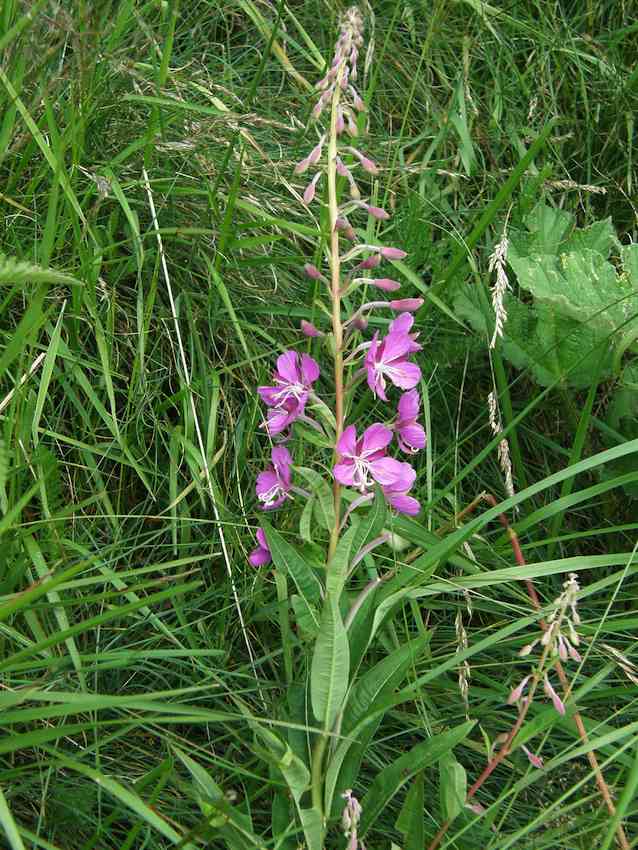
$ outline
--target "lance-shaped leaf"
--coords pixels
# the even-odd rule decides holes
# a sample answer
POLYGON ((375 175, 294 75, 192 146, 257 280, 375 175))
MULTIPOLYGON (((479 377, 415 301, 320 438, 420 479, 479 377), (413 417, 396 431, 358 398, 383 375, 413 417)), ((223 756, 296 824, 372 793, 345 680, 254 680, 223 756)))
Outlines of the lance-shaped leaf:
POLYGON ((313 712, 326 731, 331 729, 341 708, 348 689, 349 665, 349 646, 346 632, 337 603, 333 596, 329 595, 326 599, 323 610, 319 634, 316 642, 312 661, 310 689, 313 712))
POLYGON ((327 530, 332 530, 335 524, 334 501, 332 490, 329 484, 319 473, 312 469, 304 467, 296 467, 295 471, 301 475, 309 484, 315 501, 315 514, 320 524, 327 530))

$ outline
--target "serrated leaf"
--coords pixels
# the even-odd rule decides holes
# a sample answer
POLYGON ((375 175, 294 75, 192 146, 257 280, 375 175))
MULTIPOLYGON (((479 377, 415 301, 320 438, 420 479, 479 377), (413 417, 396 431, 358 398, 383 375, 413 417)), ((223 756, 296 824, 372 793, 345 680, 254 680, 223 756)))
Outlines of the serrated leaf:
POLYGON ((310 692, 312 709, 317 720, 327 732, 331 730, 342 705, 348 689, 349 665, 349 648, 347 635, 336 600, 331 595, 325 599, 319 633, 315 645, 311 668, 310 692))
POLYGON ((444 820, 452 822, 464 808, 467 795, 467 778, 465 769, 452 755, 448 754, 441 759, 439 766, 440 794, 442 815, 444 820))
POLYGON ((360 824, 360 834, 363 838, 367 832, 387 805, 404 785, 418 772, 435 763, 468 735, 476 721, 468 721, 463 724, 447 732, 441 733, 416 746, 379 772, 361 802, 363 812, 360 824))
POLYGON ((315 501, 316 510, 315 513, 317 519, 324 528, 330 531, 334 528, 335 523, 334 504, 334 499, 332 489, 323 477, 319 473, 312 469, 305 467, 296 467, 296 471, 308 482, 310 489, 315 501))

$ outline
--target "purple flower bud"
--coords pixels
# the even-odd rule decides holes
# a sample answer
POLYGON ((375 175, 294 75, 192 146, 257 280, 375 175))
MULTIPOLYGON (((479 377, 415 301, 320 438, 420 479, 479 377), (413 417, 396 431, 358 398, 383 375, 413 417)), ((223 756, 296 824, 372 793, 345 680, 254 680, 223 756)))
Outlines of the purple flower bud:
POLYGON ((380 253, 383 258, 390 260, 402 260, 407 256, 407 252, 397 248, 391 247, 380 247, 380 253))
POLYGON ((311 323, 305 320, 301 320, 300 327, 305 336, 314 338, 324 336, 324 333, 319 330, 311 323))
POLYGON ((389 213, 383 209, 378 207, 369 205, 365 205, 366 211, 376 219, 381 220, 388 220, 390 217, 389 213))
POLYGON ((566 662, 568 658, 568 653, 566 644, 563 636, 559 634, 558 637, 558 652, 559 656, 562 661, 566 662))
POLYGON ((512 705, 516 703, 520 700, 528 682, 531 676, 526 676, 520 683, 517 687, 512 690, 509 696, 507 701, 508 705, 512 705))
POLYGON ((390 292, 396 291, 401 288, 401 284, 397 281, 387 278, 381 278, 379 279, 372 279, 368 282, 372 285, 382 290, 390 292))
POLYGON ((323 276, 316 266, 312 264, 308 263, 304 265, 304 270, 307 276, 314 280, 319 280, 323 278, 323 276))
POLYGON ((309 164, 316 165, 316 164, 320 158, 325 139, 325 136, 322 136, 320 140, 307 157, 309 164))
POLYGON ((371 255, 364 260, 359 264, 359 268, 364 269, 372 269, 376 267, 380 264, 381 260, 380 255, 375 253, 371 255))
POLYGON ((313 200, 315 196, 317 182, 318 182, 323 172, 317 172, 306 188, 303 195, 303 200, 306 205, 309 205, 313 200))
POLYGON ((408 299, 391 300, 390 305, 391 309, 399 311, 405 311, 414 312, 420 309, 424 302, 423 298, 406 298, 408 299))
POLYGON ((335 220, 335 229, 342 233, 344 237, 350 241, 356 241, 356 234, 354 230, 350 224, 346 219, 340 217, 335 220))
POLYGON ((349 135, 353 138, 358 137, 358 129, 356 123, 353 118, 352 113, 348 112, 346 117, 347 123, 347 131, 349 135))
POLYGON ((577 663, 579 663, 583 660, 580 654, 571 644, 568 644, 568 649, 570 658, 577 663))
POLYGON ((365 105, 363 101, 354 87, 350 86, 349 89, 351 95, 353 99, 353 104, 356 110, 360 112, 365 111, 365 105))
POLYGON ((544 763, 542 757, 539 756, 532 753, 523 745, 521 747, 523 751, 526 755, 528 759, 532 766, 539 769, 544 767, 544 763))
POLYGON ((294 173, 298 175, 302 174, 309 168, 310 164, 310 157, 308 156, 297 163, 294 169, 294 173))
POLYGON ((565 707, 562 701, 552 686, 546 674, 544 680, 544 690, 546 695, 551 698, 555 710, 561 715, 565 715, 565 707))
POLYGON ((360 160, 360 162, 365 171, 373 175, 378 175, 379 171, 377 165, 371 160, 364 156, 360 160))
POLYGON ((360 331, 364 331, 368 326, 368 321, 364 316, 360 315, 353 318, 352 323, 353 327, 360 331))
POLYGON ((344 131, 345 127, 345 122, 342 109, 338 107, 336 119, 336 130, 338 136, 344 131))
POLYGON ((341 159, 341 158, 337 156, 335 161, 336 167, 337 172, 340 176, 349 178, 351 177, 349 169, 345 165, 341 159))

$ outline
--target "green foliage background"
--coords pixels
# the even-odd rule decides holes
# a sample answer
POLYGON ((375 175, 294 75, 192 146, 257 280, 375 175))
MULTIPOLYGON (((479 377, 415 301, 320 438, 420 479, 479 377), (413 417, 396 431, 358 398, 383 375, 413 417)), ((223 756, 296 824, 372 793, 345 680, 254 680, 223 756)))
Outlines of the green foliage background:
MULTIPOLYGON (((299 271, 314 249, 315 226, 302 206, 292 168, 307 147, 310 90, 334 41, 339 4, 196 0, 4 1, 0 6, 0 519, 0 827, 10 848, 251 847, 297 846, 299 834, 288 834, 290 805, 269 732, 302 745, 309 721, 302 685, 290 675, 306 635, 292 628, 301 607, 267 570, 256 572, 245 563, 258 521, 253 482, 267 455, 254 387, 266 380, 278 351, 301 340, 299 318, 317 320, 313 286, 299 271), (143 170, 147 171, 189 367, 183 370, 143 170), (204 474, 191 397, 194 402, 210 477, 204 474)), ((636 369, 634 365, 637 49, 636 2, 375 2, 369 73, 371 152, 383 169, 372 191, 394 213, 387 236, 410 252, 400 270, 406 294, 427 298, 420 315, 428 452, 417 462, 423 514, 394 529, 426 554, 413 588, 367 652, 370 666, 414 640, 422 644, 374 738, 363 750, 354 789, 372 813, 365 842, 373 848, 430 839, 454 803, 459 767, 475 778, 488 745, 512 723, 506 695, 521 676, 516 652, 530 636, 529 608, 506 537, 490 513, 443 540, 434 535, 483 489, 505 497, 485 402, 495 380, 513 459, 517 498, 507 503, 543 602, 552 601, 570 569, 581 576, 585 662, 574 675, 575 698, 634 838, 638 834, 636 670, 636 369), (507 221, 512 242, 509 334, 491 357, 487 260, 507 221), (455 763, 427 761, 430 738, 461 728, 455 763), (471 673, 468 706, 461 699, 456 676, 465 656, 471 673), (468 632, 466 655, 457 654, 456 614, 468 632), (586 283, 598 275, 606 288, 594 291, 586 283)), ((614 835, 572 726, 539 702, 526 731, 543 750, 545 771, 533 771, 517 751, 483 790, 484 821, 460 812, 444 846, 463 848, 607 848, 614 835)), ((380 560, 380 568, 395 567, 399 552, 380 560)), ((375 415, 369 400, 357 417, 375 415)))

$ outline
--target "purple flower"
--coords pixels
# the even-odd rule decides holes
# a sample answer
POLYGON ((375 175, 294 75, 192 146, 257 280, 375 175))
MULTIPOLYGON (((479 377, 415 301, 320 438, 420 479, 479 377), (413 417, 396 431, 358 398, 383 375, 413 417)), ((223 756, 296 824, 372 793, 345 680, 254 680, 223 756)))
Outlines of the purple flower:
POLYGON ((412 516, 417 515, 420 511, 421 507, 419 501, 407 494, 416 480, 416 473, 409 463, 402 462, 398 462, 400 469, 398 478, 389 485, 382 485, 382 490, 385 498, 389 505, 399 512, 412 516))
POLYGON ((416 422, 419 410, 420 399, 418 390, 414 389, 402 394, 398 404, 397 419, 393 425, 401 451, 411 454, 416 452, 425 447, 426 443, 426 437, 424 428, 416 422))
POLYGON ((308 395, 314 382, 319 376, 319 366, 311 356, 288 350, 277 358, 277 369, 273 376, 274 386, 258 386, 258 393, 267 406, 271 408, 268 412, 267 430, 270 435, 278 434, 303 414, 308 395))
POLYGON ((408 360, 409 354, 421 349, 414 335, 409 334, 414 318, 408 313, 404 313, 392 322, 387 336, 380 341, 376 332, 366 355, 365 362, 368 384, 374 395, 388 401, 385 392, 387 378, 395 386, 406 390, 414 388, 421 378, 420 368, 408 360))
POLYGON ((257 499, 262 503, 260 507, 264 510, 271 510, 277 508, 287 499, 291 486, 291 471, 292 459, 287 449, 281 446, 273 448, 271 455, 272 465, 258 475, 256 486, 257 499))
POLYGON ((251 553, 248 559, 250 564, 254 567, 262 566, 271 562, 271 553, 263 529, 259 528, 256 533, 258 545, 251 553))
POLYGON ((339 461, 333 468, 334 477, 341 484, 355 487, 364 492, 373 486, 374 480, 382 485, 391 485, 402 478, 404 464, 386 456, 386 450, 392 438, 392 431, 381 424, 377 422, 366 429, 361 438, 357 439, 355 426, 351 425, 346 428, 337 443, 339 461))

